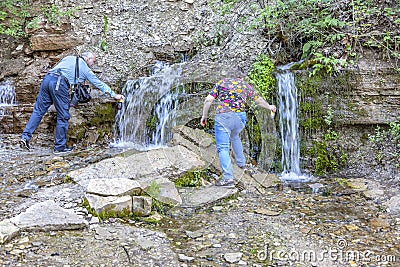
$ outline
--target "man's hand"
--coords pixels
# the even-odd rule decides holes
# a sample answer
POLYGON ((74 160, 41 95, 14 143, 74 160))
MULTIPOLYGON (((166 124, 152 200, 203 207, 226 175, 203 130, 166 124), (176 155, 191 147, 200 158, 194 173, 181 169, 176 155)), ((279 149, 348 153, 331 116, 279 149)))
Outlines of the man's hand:
POLYGON ((124 95, 120 94, 115 94, 114 97, 114 99, 118 101, 119 100, 125 101, 123 100, 125 99, 124 95))
POLYGON ((276 113, 276 106, 274 105, 269 105, 269 109, 274 113, 276 113))

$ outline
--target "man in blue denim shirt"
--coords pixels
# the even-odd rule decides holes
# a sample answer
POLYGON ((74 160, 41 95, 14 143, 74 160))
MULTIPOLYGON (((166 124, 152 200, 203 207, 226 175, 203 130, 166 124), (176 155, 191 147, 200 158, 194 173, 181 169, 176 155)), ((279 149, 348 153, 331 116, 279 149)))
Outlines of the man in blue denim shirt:
POLYGON ((214 86, 212 90, 206 98, 204 104, 202 117, 200 122, 202 126, 206 125, 209 109, 215 98, 219 100, 215 117, 215 136, 218 153, 223 175, 222 179, 215 184, 218 186, 225 186, 234 187, 234 182, 233 169, 230 154, 230 144, 232 144, 232 149, 234 153, 236 163, 240 168, 245 168, 246 160, 243 151, 243 147, 239 135, 245 126, 246 122, 246 109, 249 102, 252 101, 258 106, 276 112, 276 105, 270 105, 254 91, 253 87, 240 78, 226 78, 221 80, 214 86))
MULTIPOLYGON (((70 85, 74 84, 75 74, 76 56, 67 56, 60 61, 56 66, 47 73, 43 80, 35 103, 33 112, 21 136, 20 144, 22 148, 30 149, 29 143, 33 133, 36 129, 50 106, 54 104, 57 113, 56 132, 55 136, 54 153, 59 154, 69 152, 73 149, 66 146, 68 127, 68 121, 70 118, 69 107, 70 109, 69 89, 70 85)), ((96 56, 91 52, 84 52, 79 59, 79 82, 83 82, 87 80, 102 92, 107 93, 116 100, 124 100, 124 96, 120 94, 116 94, 103 82, 99 80, 90 68, 95 64, 96 56)))

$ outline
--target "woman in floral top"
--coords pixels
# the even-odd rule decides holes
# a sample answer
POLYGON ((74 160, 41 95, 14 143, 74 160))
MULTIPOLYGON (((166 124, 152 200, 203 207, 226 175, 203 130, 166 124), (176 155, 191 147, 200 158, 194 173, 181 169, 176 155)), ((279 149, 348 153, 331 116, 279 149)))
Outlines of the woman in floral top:
POLYGON ((243 147, 239 135, 245 126, 246 122, 246 109, 250 101, 254 101, 257 106, 276 112, 276 106, 268 104, 263 98, 258 95, 250 85, 240 78, 224 78, 215 84, 212 90, 206 98, 203 107, 203 114, 200 122, 202 126, 206 125, 209 109, 214 99, 218 99, 219 103, 216 110, 215 123, 214 127, 215 131, 216 144, 223 175, 222 179, 215 184, 218 186, 225 186, 234 187, 234 180, 232 164, 230 156, 230 145, 232 142, 232 148, 234 153, 237 166, 244 168, 246 163, 246 159, 243 152, 243 147))

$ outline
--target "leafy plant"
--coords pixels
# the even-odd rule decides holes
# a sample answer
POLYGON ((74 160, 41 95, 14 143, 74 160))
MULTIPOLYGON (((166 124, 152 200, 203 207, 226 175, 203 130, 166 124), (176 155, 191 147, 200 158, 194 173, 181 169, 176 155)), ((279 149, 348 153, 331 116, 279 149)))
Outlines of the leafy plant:
POLYGON ((202 179, 209 180, 209 173, 207 169, 203 169, 199 170, 189 171, 180 177, 174 182, 176 186, 181 187, 194 187, 201 186, 202 179))
POLYGON ((0 34, 3 34, 18 38, 27 36, 25 31, 25 27, 28 29, 33 29, 38 27, 39 23, 39 17, 42 17, 46 19, 48 23, 55 25, 59 25, 62 18, 74 16, 73 15, 79 7, 73 8, 66 11, 62 11, 55 4, 42 6, 34 5, 28 0, 4 0, 0 2, 0 34))
MULTIPOLYGON (((331 74, 352 63, 363 46, 368 46, 384 53, 390 58, 400 59, 399 47, 400 33, 400 21, 397 17, 399 6, 398 1, 358 0, 346 0, 342 1, 332 0, 277 0, 272 2, 261 0, 254 1, 249 0, 245 1, 212 1, 212 5, 219 18, 218 25, 225 23, 229 29, 234 29, 240 33, 246 34, 252 30, 263 31, 266 43, 266 51, 284 61, 296 61, 300 55, 302 59, 310 60, 308 66, 313 67, 312 76, 321 71, 331 74)), ((393 69, 399 69, 397 64, 393 69)))
POLYGON ((263 54, 258 57, 258 59, 253 65, 248 75, 248 78, 251 83, 254 84, 258 92, 263 98, 267 100, 271 99, 271 96, 275 94, 276 88, 276 79, 273 73, 275 67, 273 61, 265 55, 263 54))
POLYGON ((77 10, 75 9, 70 9, 66 11, 61 11, 57 5, 53 4, 50 6, 46 6, 42 9, 42 13, 49 23, 56 25, 60 25, 60 19, 63 17, 71 17, 74 13, 77 10))
POLYGON ((108 49, 108 44, 106 38, 107 38, 108 24, 109 23, 108 18, 105 14, 103 18, 104 19, 103 30, 103 34, 104 34, 103 38, 100 42, 99 46, 103 51, 107 51, 108 49))

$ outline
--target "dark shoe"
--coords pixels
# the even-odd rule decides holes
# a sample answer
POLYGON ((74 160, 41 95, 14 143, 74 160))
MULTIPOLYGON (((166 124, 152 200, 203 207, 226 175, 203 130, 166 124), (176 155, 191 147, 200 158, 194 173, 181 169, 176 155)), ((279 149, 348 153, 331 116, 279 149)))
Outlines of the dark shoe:
POLYGON ((60 150, 54 149, 54 152, 53 152, 55 155, 64 154, 70 153, 73 149, 72 147, 65 147, 65 148, 60 150))
POLYGON ((20 143, 20 147, 25 149, 30 150, 30 148, 29 141, 23 138, 18 142, 20 143))
POLYGON ((219 181, 215 183, 215 186, 233 187, 235 187, 234 180, 232 179, 223 179, 219 180, 219 181))

